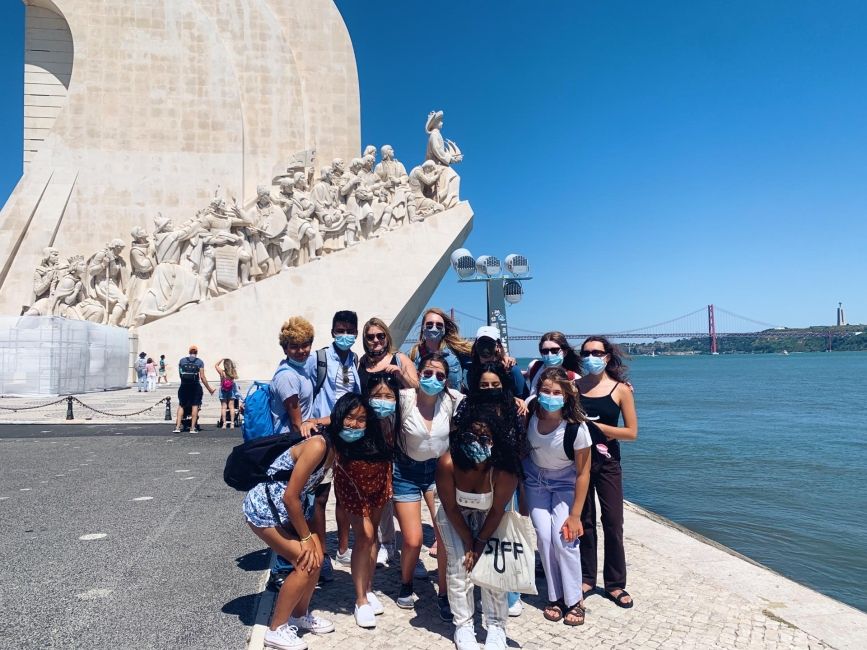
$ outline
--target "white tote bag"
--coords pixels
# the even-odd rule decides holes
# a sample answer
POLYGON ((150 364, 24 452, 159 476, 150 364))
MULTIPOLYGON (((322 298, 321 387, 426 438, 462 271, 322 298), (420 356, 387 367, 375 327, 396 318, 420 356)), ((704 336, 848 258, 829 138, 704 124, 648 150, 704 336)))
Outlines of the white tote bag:
POLYGON ((469 576, 474 584, 497 591, 510 592, 517 592, 534 595, 538 593, 535 580, 535 554, 537 547, 536 533, 530 518, 513 511, 506 511, 499 525, 486 544, 469 576))

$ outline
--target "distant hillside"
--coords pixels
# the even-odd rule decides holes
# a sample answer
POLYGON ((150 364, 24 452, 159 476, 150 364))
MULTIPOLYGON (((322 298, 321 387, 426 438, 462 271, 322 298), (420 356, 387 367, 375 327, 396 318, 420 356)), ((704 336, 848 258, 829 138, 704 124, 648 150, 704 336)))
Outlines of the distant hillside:
MULTIPOLYGON (((718 349, 721 354, 732 353, 780 353, 784 351, 791 352, 815 352, 829 350, 829 336, 831 351, 867 351, 867 325, 849 325, 841 327, 813 326, 808 328, 792 329, 787 328, 766 330, 749 335, 725 336, 718 336, 718 349)), ((621 344, 632 354, 709 354, 709 337, 697 337, 668 342, 637 343, 621 344)))

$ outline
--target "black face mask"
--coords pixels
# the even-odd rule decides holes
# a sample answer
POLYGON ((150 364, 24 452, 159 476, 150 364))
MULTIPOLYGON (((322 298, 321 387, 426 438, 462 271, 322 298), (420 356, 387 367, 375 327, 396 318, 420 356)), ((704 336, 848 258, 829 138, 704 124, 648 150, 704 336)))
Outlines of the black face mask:
POLYGON ((503 388, 494 388, 492 389, 485 389, 477 391, 475 396, 478 402, 487 403, 502 401, 503 397, 503 388))

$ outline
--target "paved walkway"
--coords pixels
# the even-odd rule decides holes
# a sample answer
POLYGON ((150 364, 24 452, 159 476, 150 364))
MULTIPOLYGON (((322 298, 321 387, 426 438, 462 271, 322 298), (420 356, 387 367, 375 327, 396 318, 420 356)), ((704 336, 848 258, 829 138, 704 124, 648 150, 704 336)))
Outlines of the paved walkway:
MULTIPOLYGON (((74 420, 66 421, 67 405, 65 398, 46 396, 24 397, 0 397, 0 423, 74 424, 79 423, 116 423, 120 424, 155 423, 164 421, 165 405, 159 401, 170 396, 172 419, 176 415, 178 382, 167 385, 161 383, 156 391, 140 392, 134 387, 121 390, 74 395, 87 406, 74 402, 73 407, 74 420), (149 407, 153 408, 142 413, 138 413, 149 407), (50 406, 43 405, 58 402, 50 406), (22 408, 26 410, 9 410, 22 408)), ((215 426, 220 414, 220 406, 216 393, 213 397, 204 391, 202 410, 202 427, 215 426)), ((212 381, 212 387, 217 388, 217 384, 212 381)))
MULTIPOLYGON (((509 647, 530 650, 572 649, 579 647, 630 649, 637 648, 780 648, 831 648, 861 650, 867 647, 867 615, 797 584, 639 508, 628 505, 625 523, 630 592, 637 603, 631 610, 621 609, 597 594, 587 598, 587 618, 584 627, 571 628, 544 620, 541 610, 544 600, 544 581, 539 584, 540 596, 526 597, 523 615, 508 620, 509 647)), ((435 605, 433 582, 415 582, 420 599, 414 611, 400 610, 393 601, 399 586, 397 569, 378 569, 374 583, 376 589, 384 592, 385 614, 378 617, 375 631, 356 627, 352 614, 354 598, 348 569, 335 566, 335 581, 317 590, 313 603, 317 612, 335 621, 336 632, 318 637, 306 635, 311 650, 370 648, 378 650, 427 650, 452 647, 452 625, 440 622, 435 605)), ((250 648, 260 649, 264 627, 257 625, 253 631, 250 648)), ((271 599, 263 599, 258 622, 266 623, 271 599)), ((424 561, 434 577, 435 560, 423 552, 424 561)), ((484 642, 484 630, 477 616, 476 630, 479 641, 484 642)), ((426 543, 432 542, 432 532, 426 528, 426 543)), ((329 533, 332 557, 335 538, 329 533)))

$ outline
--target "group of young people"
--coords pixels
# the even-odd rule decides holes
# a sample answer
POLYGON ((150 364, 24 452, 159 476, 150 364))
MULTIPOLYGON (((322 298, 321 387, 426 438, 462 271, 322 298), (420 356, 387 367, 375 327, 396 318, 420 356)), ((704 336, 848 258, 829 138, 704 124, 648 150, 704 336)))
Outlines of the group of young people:
MULTIPOLYGON (((479 649, 474 623, 473 568, 508 508, 531 516, 547 587, 544 619, 576 627, 585 621, 584 597, 596 591, 624 609, 633 606, 626 589, 620 441, 637 438, 637 420, 632 391, 619 350, 603 337, 590 337, 574 350, 561 332, 546 333, 539 342, 540 358, 523 373, 504 350, 496 327, 480 327, 474 342, 461 338, 456 323, 443 311, 432 307, 424 313, 417 343, 407 355, 399 352, 384 321, 373 317, 360 328, 364 353, 359 359, 351 349, 359 333, 356 313, 342 310, 333 316, 331 345, 313 352, 314 327, 300 316, 287 319, 278 338, 284 355, 270 383, 271 410, 276 432, 297 436, 297 442, 275 460, 268 471, 274 480, 258 484, 244 498, 244 515, 253 532, 278 555, 285 573, 264 643, 280 650, 303 650, 309 646, 299 633, 325 634, 334 630, 333 623, 310 612, 310 603, 321 574, 331 572, 331 560, 325 549, 325 510, 333 482, 338 533, 337 561, 349 564, 355 593, 354 618, 359 626, 372 629, 387 607, 373 590, 376 565, 394 559, 394 517, 402 533, 399 559, 401 586, 394 603, 409 610, 415 606, 414 578, 426 574, 418 559, 422 548, 422 500, 430 512, 436 540, 438 607, 442 619, 453 622, 457 650, 479 649), (604 589, 596 590, 596 496, 600 501, 604 539, 604 589)), ((506 623, 510 614, 520 614, 520 595, 483 587, 482 608, 487 629, 484 650, 504 650, 507 646, 506 623)))

